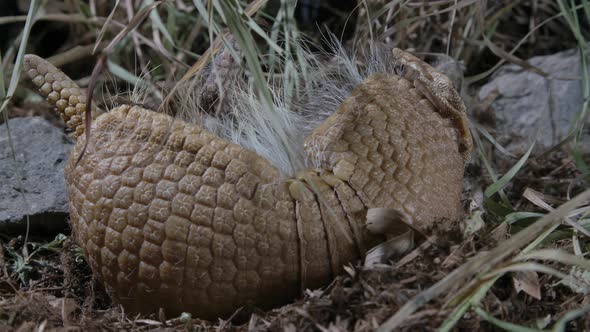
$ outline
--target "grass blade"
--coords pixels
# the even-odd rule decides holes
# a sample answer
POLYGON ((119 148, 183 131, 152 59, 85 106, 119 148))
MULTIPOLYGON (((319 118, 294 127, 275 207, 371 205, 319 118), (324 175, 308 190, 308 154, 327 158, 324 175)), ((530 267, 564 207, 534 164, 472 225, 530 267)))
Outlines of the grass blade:
POLYGON ((31 0, 29 10, 26 21, 23 31, 21 35, 21 40, 10 81, 9 85, 0 107, 0 114, 4 111, 13 95, 16 88, 20 79, 22 63, 31 29, 34 24, 36 20, 36 15, 38 8, 38 0, 31 0))
POLYGON ((474 308, 474 310, 479 316, 498 327, 507 331, 518 332, 542 332, 542 330, 525 327, 520 325, 514 324, 500 320, 492 316, 482 309, 478 307, 474 308))
POLYGON ((432 299, 448 291, 456 285, 463 283, 468 279, 481 272, 487 270, 491 267, 501 262, 514 252, 537 238, 549 229, 558 226, 561 219, 570 211, 590 199, 590 190, 587 190, 577 196, 517 234, 499 244, 496 248, 488 252, 480 254, 450 273, 444 278, 429 288, 421 292, 409 301, 376 330, 382 332, 394 330, 414 312, 432 299))
POLYGON ((487 188, 484 192, 485 197, 489 198, 507 185, 521 168, 528 159, 533 149, 535 144, 533 143, 529 148, 525 154, 521 158, 508 172, 495 182, 487 188))

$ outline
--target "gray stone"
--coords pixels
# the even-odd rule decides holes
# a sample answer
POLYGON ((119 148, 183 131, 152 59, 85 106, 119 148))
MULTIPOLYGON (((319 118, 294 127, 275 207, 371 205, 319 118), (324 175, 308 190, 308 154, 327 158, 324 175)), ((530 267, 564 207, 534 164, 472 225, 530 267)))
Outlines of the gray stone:
MULTIPOLYGON (((499 93, 499 97, 491 104, 496 121, 496 140, 510 152, 518 156, 523 154, 534 140, 536 140, 535 152, 545 151, 554 146, 566 137, 576 115, 581 110, 583 102, 582 75, 579 58, 578 50, 569 50, 551 55, 534 57, 528 60, 530 64, 541 69, 550 75, 551 79, 547 79, 537 74, 522 69, 515 65, 505 65, 498 70, 491 81, 480 89, 478 97, 483 100, 496 89, 499 93)), ((583 153, 590 153, 590 134, 586 130, 580 147, 583 153)))
POLYGON ((16 164, 14 159, 9 141, 6 124, 0 124, 0 232, 23 232, 26 228, 26 216, 29 216, 31 232, 52 231, 63 230, 66 226, 68 208, 63 169, 73 143, 63 132, 41 117, 12 118, 8 123, 16 157, 16 164))

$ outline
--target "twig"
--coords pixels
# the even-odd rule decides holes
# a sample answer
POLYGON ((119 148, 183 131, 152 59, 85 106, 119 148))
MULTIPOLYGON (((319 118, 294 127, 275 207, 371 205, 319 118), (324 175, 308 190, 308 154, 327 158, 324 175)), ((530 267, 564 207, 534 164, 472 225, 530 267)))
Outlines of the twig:
POLYGON ((501 262, 507 257, 523 246, 532 241, 550 227, 559 222, 571 210, 590 198, 590 190, 587 190, 571 200, 545 216, 536 222, 512 237, 502 242, 495 248, 489 252, 480 254, 453 271, 444 278, 429 288, 421 292, 409 301, 376 330, 380 332, 391 331, 399 327, 408 317, 425 304, 434 298, 450 290, 456 285, 464 282, 479 272, 488 270, 491 267, 501 262))

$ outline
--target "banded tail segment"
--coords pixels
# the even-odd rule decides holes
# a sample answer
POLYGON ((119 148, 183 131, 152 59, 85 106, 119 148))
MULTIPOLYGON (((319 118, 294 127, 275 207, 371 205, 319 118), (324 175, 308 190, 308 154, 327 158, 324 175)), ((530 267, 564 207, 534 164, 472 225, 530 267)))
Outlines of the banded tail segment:
MULTIPOLYGON (((32 82, 38 87, 41 94, 46 97, 49 103, 55 106, 55 110, 59 113, 69 129, 73 130, 73 136, 78 137, 84 133, 85 128, 84 119, 84 115, 86 108, 86 103, 87 99, 86 92, 82 89, 71 79, 60 70, 44 59, 35 55, 27 54, 24 58, 24 68, 32 82)), ((95 118, 95 108, 93 105, 92 110, 92 117, 95 118)))

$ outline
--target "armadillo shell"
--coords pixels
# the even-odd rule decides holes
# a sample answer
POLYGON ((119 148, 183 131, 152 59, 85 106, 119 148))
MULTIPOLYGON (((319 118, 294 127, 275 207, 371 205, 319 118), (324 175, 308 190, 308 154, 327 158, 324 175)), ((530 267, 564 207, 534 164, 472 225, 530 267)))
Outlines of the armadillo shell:
POLYGON ((386 207, 403 211, 425 228, 461 216, 460 199, 463 171, 463 159, 458 149, 459 136, 451 121, 438 114, 431 103, 416 91, 407 79, 395 76, 375 75, 357 87, 336 112, 310 135, 305 147, 309 157, 319 168, 307 170, 290 179, 283 179, 275 167, 255 153, 221 139, 197 126, 139 107, 121 106, 96 118, 91 133, 91 139, 83 157, 76 163, 85 144, 84 136, 79 139, 65 170, 70 200, 71 221, 74 233, 93 271, 104 283, 111 296, 129 311, 151 313, 163 307, 167 315, 189 312, 206 320, 229 316, 242 305, 254 305, 265 309, 291 301, 305 288, 315 288, 326 284, 341 271, 344 264, 359 259, 366 250, 383 239, 368 234, 364 227, 367 208, 386 207))

